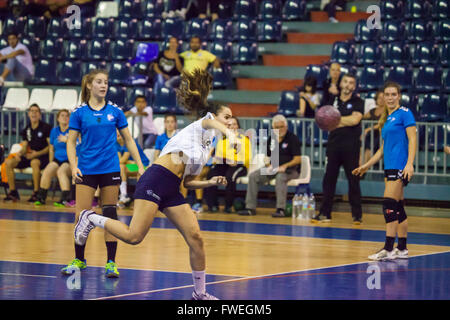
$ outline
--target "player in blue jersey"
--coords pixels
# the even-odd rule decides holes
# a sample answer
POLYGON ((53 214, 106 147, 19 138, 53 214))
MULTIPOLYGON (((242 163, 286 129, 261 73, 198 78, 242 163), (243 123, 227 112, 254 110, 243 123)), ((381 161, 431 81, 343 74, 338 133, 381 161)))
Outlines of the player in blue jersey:
MULTIPOLYGON (((137 163, 140 175, 145 172, 136 144, 129 132, 126 118, 122 110, 110 102, 105 101, 108 88, 108 73, 103 70, 93 70, 82 78, 82 104, 71 113, 69 124, 69 133, 67 143, 67 153, 72 172, 72 178, 76 183, 76 215, 75 222, 78 221, 79 213, 86 209, 91 209, 92 203, 96 189, 99 187, 103 216, 113 219, 117 219, 116 203, 118 199, 119 187, 121 181, 119 160, 116 148, 116 128, 120 132, 130 153, 137 163), (79 136, 81 139, 81 143, 76 153, 76 142, 79 136)), ((115 261, 117 246, 117 239, 105 231, 105 237, 107 252, 106 277, 118 277, 119 273, 115 261)), ((71 274, 74 267, 81 269, 86 269, 86 262, 84 258, 85 244, 81 245, 75 243, 75 259, 60 271, 64 274, 71 274)))
POLYGON ((362 176, 366 171, 383 157, 385 177, 385 187, 383 205, 383 211, 386 223, 386 237, 385 246, 380 251, 368 257, 371 260, 390 260, 398 258, 408 258, 408 251, 406 246, 408 225, 407 216, 404 207, 404 188, 412 178, 414 172, 414 168, 413 164, 416 152, 416 146, 417 136, 416 123, 413 114, 409 109, 400 106, 401 92, 401 88, 397 83, 391 82, 387 82, 383 89, 385 101, 385 109, 379 121, 379 126, 381 129, 382 143, 380 148, 368 162, 352 171, 354 175, 362 176), (398 246, 394 250, 393 246, 398 235, 398 246))
POLYGON ((190 261, 193 277, 194 285, 193 300, 213 300, 218 299, 205 292, 205 273, 206 263, 204 246, 197 218, 179 191, 179 186, 184 176, 184 186, 189 189, 195 189, 221 185, 226 185, 226 177, 217 176, 205 181, 197 181, 196 177, 209 159, 214 137, 219 133, 226 135, 232 145, 238 144, 236 134, 226 128, 232 117, 231 108, 218 104, 211 104, 206 101, 212 84, 212 76, 207 72, 196 69, 193 74, 183 73, 181 86, 177 92, 178 100, 188 111, 201 118, 189 125, 171 138, 162 151, 160 156, 147 170, 138 182, 135 193, 135 202, 133 216, 129 226, 119 221, 100 216, 89 210, 83 211, 80 215, 79 223, 75 226, 75 241, 80 244, 85 243, 90 231, 96 227, 100 227, 127 243, 135 245, 141 242, 149 231, 158 210, 164 213, 183 236, 189 247, 190 261))

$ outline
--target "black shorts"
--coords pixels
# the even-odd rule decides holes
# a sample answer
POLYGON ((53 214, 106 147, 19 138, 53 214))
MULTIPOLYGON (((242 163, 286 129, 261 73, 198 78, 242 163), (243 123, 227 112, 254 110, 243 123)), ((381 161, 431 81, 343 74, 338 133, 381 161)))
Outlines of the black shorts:
MULTIPOLYGON (((31 167, 31 160, 28 159, 24 156, 22 156, 21 159, 16 168, 19 169, 24 169, 30 167, 31 167)), ((36 158, 40 160, 40 169, 42 170, 48 165, 49 161, 48 155, 46 155, 36 158)))
POLYGON ((388 170, 384 170, 384 175, 387 180, 387 181, 391 181, 402 180, 404 186, 407 186, 409 182, 408 180, 403 177, 403 171, 399 169, 386 169, 388 170))
POLYGON ((107 186, 120 185, 121 181, 121 179, 120 172, 116 172, 112 173, 101 174, 89 175, 84 175, 81 177, 82 181, 77 181, 77 184, 84 185, 91 187, 95 189, 98 187, 102 188, 107 186))
POLYGON ((58 164, 58 166, 60 166, 65 163, 68 163, 68 160, 64 161, 60 161, 55 158, 53 161, 54 162, 58 164))
POLYGON ((157 204, 161 212, 164 208, 178 206, 187 203, 185 199, 179 190, 180 188, 181 179, 164 167, 156 164, 154 164, 148 168, 139 180, 136 186, 134 197, 136 199, 141 199, 153 202, 157 204))

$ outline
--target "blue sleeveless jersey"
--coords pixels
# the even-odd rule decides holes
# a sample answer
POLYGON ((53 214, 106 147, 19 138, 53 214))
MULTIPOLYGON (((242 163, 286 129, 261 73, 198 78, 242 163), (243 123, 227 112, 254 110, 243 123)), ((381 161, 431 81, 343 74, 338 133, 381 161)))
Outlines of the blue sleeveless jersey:
POLYGON ((68 128, 66 131, 62 132, 59 126, 53 128, 50 134, 50 144, 52 144, 54 148, 54 158, 59 161, 61 162, 68 161, 67 151, 66 146, 66 142, 60 142, 57 138, 61 135, 68 135, 68 128))

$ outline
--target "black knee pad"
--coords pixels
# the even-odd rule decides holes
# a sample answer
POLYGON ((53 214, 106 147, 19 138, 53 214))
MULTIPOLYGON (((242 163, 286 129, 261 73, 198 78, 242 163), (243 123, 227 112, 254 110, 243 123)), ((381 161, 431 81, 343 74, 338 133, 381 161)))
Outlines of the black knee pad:
POLYGON ((118 219, 117 213, 117 209, 115 205, 104 205, 106 206, 102 206, 102 213, 104 217, 107 217, 116 220, 118 219))
POLYGON ((401 200, 399 201, 398 202, 398 222, 401 223, 407 219, 407 216, 404 207, 404 202, 405 201, 401 200))
POLYGON ((385 219, 386 223, 388 223, 399 220, 398 219, 398 202, 395 200, 391 198, 384 198, 383 203, 383 212, 385 219))

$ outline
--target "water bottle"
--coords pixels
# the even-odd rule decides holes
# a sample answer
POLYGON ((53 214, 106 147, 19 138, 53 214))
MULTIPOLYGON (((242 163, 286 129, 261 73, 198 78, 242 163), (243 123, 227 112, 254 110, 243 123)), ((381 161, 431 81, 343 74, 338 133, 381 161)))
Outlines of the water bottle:
POLYGON ((301 218, 303 220, 307 220, 308 218, 308 206, 309 198, 307 194, 305 192, 302 199, 302 203, 301 218))
POLYGON ((298 194, 295 194, 292 201, 292 218, 293 220, 297 219, 299 212, 299 208, 298 206, 299 202, 299 198, 298 194))
POLYGON ((308 220, 310 220, 315 216, 315 212, 316 204, 315 198, 313 193, 311 193, 309 199, 309 215, 308 220))

